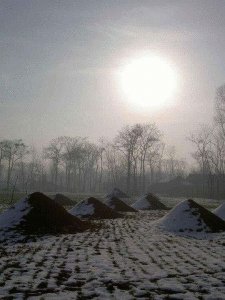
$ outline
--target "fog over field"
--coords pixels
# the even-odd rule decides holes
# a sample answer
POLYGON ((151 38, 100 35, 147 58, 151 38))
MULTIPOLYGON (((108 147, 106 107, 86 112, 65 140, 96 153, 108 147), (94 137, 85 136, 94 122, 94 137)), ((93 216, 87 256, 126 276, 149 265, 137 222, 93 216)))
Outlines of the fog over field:
POLYGON ((224 299, 225 267, 224 263, 225 209, 225 1, 217 0, 65 0, 0 0, 0 242, 0 299, 219 299, 224 299))

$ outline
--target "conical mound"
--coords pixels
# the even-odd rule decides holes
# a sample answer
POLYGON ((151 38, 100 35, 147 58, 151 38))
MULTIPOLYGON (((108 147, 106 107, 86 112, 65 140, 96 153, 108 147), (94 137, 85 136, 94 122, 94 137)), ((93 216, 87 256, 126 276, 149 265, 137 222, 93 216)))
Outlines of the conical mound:
POLYGON ((120 212, 137 212, 137 210, 130 206, 120 199, 116 197, 111 197, 113 198, 108 198, 105 202, 106 205, 110 207, 110 208, 120 212))
POLYGON ((59 204, 62 205, 74 205, 74 203, 71 199, 66 196, 62 194, 58 194, 60 193, 56 194, 54 198, 52 199, 55 201, 59 204))
POLYGON ((209 233, 216 232, 225 231, 225 222, 221 219, 194 201, 190 199, 181 202, 176 206, 165 216, 158 222, 158 226, 168 231, 173 232, 198 233, 209 233))
POLYGON ((25 198, 19 201, 16 205, 11 207, 0 215, 0 230, 8 231, 13 230, 19 231, 26 234, 34 234, 57 233, 73 233, 82 231, 88 228, 86 223, 71 215, 60 205, 45 195, 36 191, 35 193, 29 195, 25 198))
POLYGON ((129 198, 129 196, 118 188, 114 188, 110 193, 105 196, 107 198, 117 197, 118 198, 129 198))
POLYGON ((225 220, 225 203, 222 204, 214 210, 213 209, 213 213, 222 219, 225 220))
POLYGON ((103 203, 97 199, 93 197, 89 198, 81 201, 69 211, 72 215, 90 219, 112 219, 122 217, 119 213, 113 210, 103 203))
POLYGON ((132 206, 134 208, 138 210, 163 210, 168 208, 162 203, 161 202, 158 197, 151 193, 147 193, 149 194, 146 194, 142 197, 137 200, 132 206))

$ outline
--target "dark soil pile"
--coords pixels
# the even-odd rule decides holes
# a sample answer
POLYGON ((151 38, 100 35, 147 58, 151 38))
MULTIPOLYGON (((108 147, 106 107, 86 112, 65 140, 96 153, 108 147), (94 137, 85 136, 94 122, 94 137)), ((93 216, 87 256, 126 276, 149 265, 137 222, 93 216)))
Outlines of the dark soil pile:
POLYGON ((106 205, 110 207, 110 208, 120 212, 137 212, 137 210, 127 204, 123 201, 116 197, 111 197, 113 198, 108 198, 105 202, 106 205))
POLYGON ((54 202, 55 200, 58 204, 68 206, 74 205, 74 203, 71 199, 66 196, 62 194, 56 194, 54 198, 53 197, 54 202))
POLYGON ((81 201, 74 207, 69 211, 72 215, 90 219, 113 219, 122 217, 122 215, 117 212, 106 205, 97 199, 93 197, 89 198, 81 201))
POLYGON ((159 225, 168 231, 181 232, 208 233, 212 233, 216 232, 225 231, 225 222, 217 216, 197 203, 191 199, 183 201, 176 206, 164 217, 159 221, 159 225))
POLYGON ((26 234, 42 234, 55 233, 53 234, 62 233, 72 233, 81 232, 88 228, 89 224, 78 219, 78 218, 71 215, 60 205, 45 195, 39 192, 35 192, 23 199, 14 206, 9 209, 0 216, 0 224, 4 223, 4 220, 9 220, 6 230, 12 229, 20 232, 26 234))
POLYGON ((221 205, 214 210, 213 209, 213 213, 222 219, 225 220, 225 203, 222 203, 221 205))
POLYGON ((166 210, 168 209, 160 200, 157 196, 151 193, 148 193, 136 201, 132 206, 134 208, 138 210, 166 210))
POLYGON ((129 198, 129 196, 118 188, 114 188, 110 193, 105 196, 107 198, 117 197, 118 198, 129 198))
POLYGON ((201 217, 202 219, 207 226, 208 227, 209 227, 211 232, 214 232, 225 231, 225 222, 220 218, 214 214, 210 211, 200 205, 193 200, 191 199, 188 200, 190 208, 196 209, 194 210, 196 211, 191 213, 194 215, 199 217, 199 223, 201 217))

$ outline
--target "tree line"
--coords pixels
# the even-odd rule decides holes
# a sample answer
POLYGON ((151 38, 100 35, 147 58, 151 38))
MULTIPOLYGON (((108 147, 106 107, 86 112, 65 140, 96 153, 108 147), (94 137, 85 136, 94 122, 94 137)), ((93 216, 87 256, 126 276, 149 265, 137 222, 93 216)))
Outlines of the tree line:
POLYGON ((134 194, 146 192, 153 183, 169 180, 177 176, 184 176, 186 173, 186 165, 185 161, 178 159, 176 153, 175 147, 165 145, 162 134, 155 124, 136 124, 123 127, 110 142, 102 137, 97 143, 90 142, 89 138, 62 136, 51 140, 45 148, 41 151, 27 145, 21 140, 8 140, 4 139, 0 141, 0 189, 9 191, 16 188, 18 191, 30 192, 37 190, 42 191, 60 191, 77 193, 94 192, 102 193, 108 191, 114 187, 118 187, 130 194, 134 194))
POLYGON ((225 192, 225 85, 223 85, 218 88, 216 92, 215 103, 215 109, 214 118, 212 124, 206 124, 202 125, 197 133, 191 135, 189 139, 193 145, 194 149, 193 156, 196 162, 196 166, 194 172, 198 175, 199 185, 201 189, 201 195, 204 197, 220 198, 224 198, 225 192))

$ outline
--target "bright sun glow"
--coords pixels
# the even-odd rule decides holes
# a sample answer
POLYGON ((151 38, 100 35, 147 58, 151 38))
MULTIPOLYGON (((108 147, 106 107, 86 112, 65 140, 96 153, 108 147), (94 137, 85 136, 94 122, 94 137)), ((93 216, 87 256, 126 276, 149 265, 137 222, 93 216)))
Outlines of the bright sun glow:
POLYGON ((123 90, 126 95, 128 101, 138 107, 147 108, 147 107, 154 108, 152 107, 160 108, 165 105, 168 104, 176 89, 177 82, 176 73, 172 65, 161 57, 157 56, 148 55, 134 59, 121 68, 119 75, 123 90))

